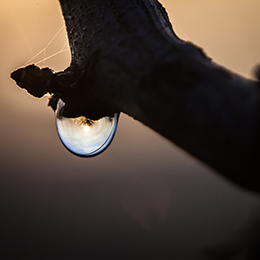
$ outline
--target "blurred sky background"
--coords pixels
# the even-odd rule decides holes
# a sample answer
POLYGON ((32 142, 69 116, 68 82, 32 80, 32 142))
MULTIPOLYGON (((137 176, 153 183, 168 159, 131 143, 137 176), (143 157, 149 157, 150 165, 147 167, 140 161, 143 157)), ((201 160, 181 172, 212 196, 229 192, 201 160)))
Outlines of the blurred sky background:
MULTIPOLYGON (((56 132, 53 111, 47 107, 48 98, 35 99, 16 86, 9 76, 12 71, 28 63, 37 62, 60 51, 60 53, 38 64, 43 67, 48 66, 57 71, 65 69, 70 64, 70 56, 63 20, 57 0, 0 0, 0 120, 1 124, 0 151, 0 199, 1 211, 0 220, 1 252, 13 254, 19 259, 34 252, 39 260, 44 254, 49 254, 47 259, 60 259, 55 254, 62 259, 84 259, 92 254, 93 259, 128 259, 121 256, 129 255, 131 259, 142 259, 149 254, 158 255, 158 259, 166 259, 175 256, 179 259, 201 259, 196 255, 206 247, 231 236, 247 223, 260 206, 258 196, 234 185, 220 176, 214 171, 156 133, 138 122, 125 115, 121 115, 116 135, 110 147, 99 156, 88 159, 79 158, 69 153, 60 142, 56 132), (40 52, 34 60, 29 60, 40 52)), ((223 0, 219 1, 197 0, 161 0, 168 12, 175 31, 182 38, 201 46, 214 61, 246 77, 253 77, 254 66, 260 61, 260 38, 259 34, 260 16, 260 0, 223 0)))

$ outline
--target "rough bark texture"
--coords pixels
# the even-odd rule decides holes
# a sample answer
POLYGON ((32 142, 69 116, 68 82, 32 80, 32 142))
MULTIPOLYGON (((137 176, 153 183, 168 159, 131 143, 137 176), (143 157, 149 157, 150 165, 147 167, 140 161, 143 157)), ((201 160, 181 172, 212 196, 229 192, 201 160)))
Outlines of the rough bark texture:
POLYGON ((49 68, 42 70, 34 66, 20 69, 12 73, 12 77, 20 87, 25 88, 33 95, 39 97, 48 92, 53 93, 66 103, 66 116, 72 116, 82 115, 94 119, 122 111, 142 122, 243 187, 258 191, 260 190, 259 126, 259 82, 246 80, 213 63, 199 48, 190 43, 180 40, 173 31, 166 12, 162 6, 155 0, 60 0, 61 7, 66 24, 72 55, 71 66, 63 72, 53 74, 49 68))

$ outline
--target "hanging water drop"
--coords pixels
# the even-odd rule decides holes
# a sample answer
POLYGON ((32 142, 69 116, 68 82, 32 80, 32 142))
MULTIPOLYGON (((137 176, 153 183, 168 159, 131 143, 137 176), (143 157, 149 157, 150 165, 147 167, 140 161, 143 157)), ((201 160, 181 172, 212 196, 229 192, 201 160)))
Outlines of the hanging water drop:
POLYGON ((65 104, 63 101, 59 100, 57 106, 55 114, 56 118, 56 125, 59 137, 61 141, 68 150, 74 154, 84 157, 90 157, 99 154, 107 148, 111 142, 115 134, 117 128, 118 118, 119 114, 115 114, 114 117, 104 117, 98 120, 90 120, 83 116, 75 118, 68 118, 63 116, 63 112, 65 104))

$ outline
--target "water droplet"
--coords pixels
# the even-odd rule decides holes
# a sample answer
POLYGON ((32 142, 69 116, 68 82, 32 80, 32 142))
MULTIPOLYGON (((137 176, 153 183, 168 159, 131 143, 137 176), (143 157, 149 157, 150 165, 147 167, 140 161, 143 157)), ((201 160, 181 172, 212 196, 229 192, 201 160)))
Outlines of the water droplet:
POLYGON ((65 103, 59 99, 57 108, 55 113, 57 130, 61 141, 68 150, 74 154, 84 157, 90 157, 99 154, 107 148, 111 142, 115 134, 117 127, 118 119, 119 115, 115 113, 114 117, 104 117, 98 120, 90 120, 83 116, 76 118, 69 118, 63 117, 63 112, 65 103))

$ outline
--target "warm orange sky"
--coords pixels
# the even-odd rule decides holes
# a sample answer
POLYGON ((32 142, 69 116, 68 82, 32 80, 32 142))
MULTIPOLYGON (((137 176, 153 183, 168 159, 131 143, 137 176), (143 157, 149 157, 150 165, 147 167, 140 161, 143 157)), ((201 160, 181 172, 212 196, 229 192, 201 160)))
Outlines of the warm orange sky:
MULTIPOLYGON (((141 124, 122 114, 120 119, 117 133, 110 147, 100 156, 90 159, 79 158, 69 153, 61 144, 56 133, 53 112, 47 106, 47 98, 37 99, 31 97, 23 90, 19 89, 9 77, 11 71, 21 66, 46 47, 55 34, 62 28, 63 22, 57 0, 1 0, 0 5, 0 120, 1 124, 0 159, 1 187, 7 190, 7 201, 16 211, 16 204, 28 206, 31 210, 35 210, 32 205, 48 205, 47 199, 51 191, 55 207, 63 210, 64 214, 69 214, 66 210, 72 206, 79 216, 83 207, 82 196, 85 200, 102 201, 112 201, 124 209, 133 221, 143 228, 150 226, 146 209, 153 209, 163 222, 169 215, 171 219, 172 236, 176 236, 177 247, 184 243, 198 246, 222 237, 222 233, 229 232, 239 227, 239 223, 243 222, 258 203, 258 200, 219 177, 215 172, 188 155, 180 149, 141 124), (200 233, 200 238, 190 236, 189 232, 200 233), (79 201, 75 202, 71 197, 72 192, 79 201), (60 189, 60 193, 56 194, 56 184, 60 189), (84 193, 89 189, 89 194, 84 193)), ((220 0, 216 1, 202 0, 163 0, 162 2, 168 11, 175 30, 179 36, 200 46, 218 63, 236 72, 248 77, 252 76, 252 67, 260 61, 260 37, 259 33, 260 17, 260 0, 220 0)), ((32 61, 36 62, 61 50, 67 44, 66 33, 62 30, 44 52, 32 61)), ((51 67, 56 70, 62 70, 71 62, 69 52, 64 52, 38 65, 51 67)), ((83 215, 87 219, 88 213, 96 209, 90 208, 83 215)), ((48 220, 52 214, 46 209, 45 216, 48 220)), ((26 214, 20 212, 25 219, 30 219, 26 214)))
POLYGON ((207 53, 217 62, 245 76, 252 76, 252 66, 259 62, 260 58, 260 53, 259 49, 260 43, 260 36, 259 32, 260 18, 259 14, 260 8, 260 1, 256 0, 252 0, 248 1, 244 0, 213 1, 203 0, 196 1, 190 0, 180 1, 168 0, 164 0, 165 6, 168 7, 168 11, 172 19, 173 24, 178 35, 182 35, 185 39, 189 40, 204 48, 207 53))

